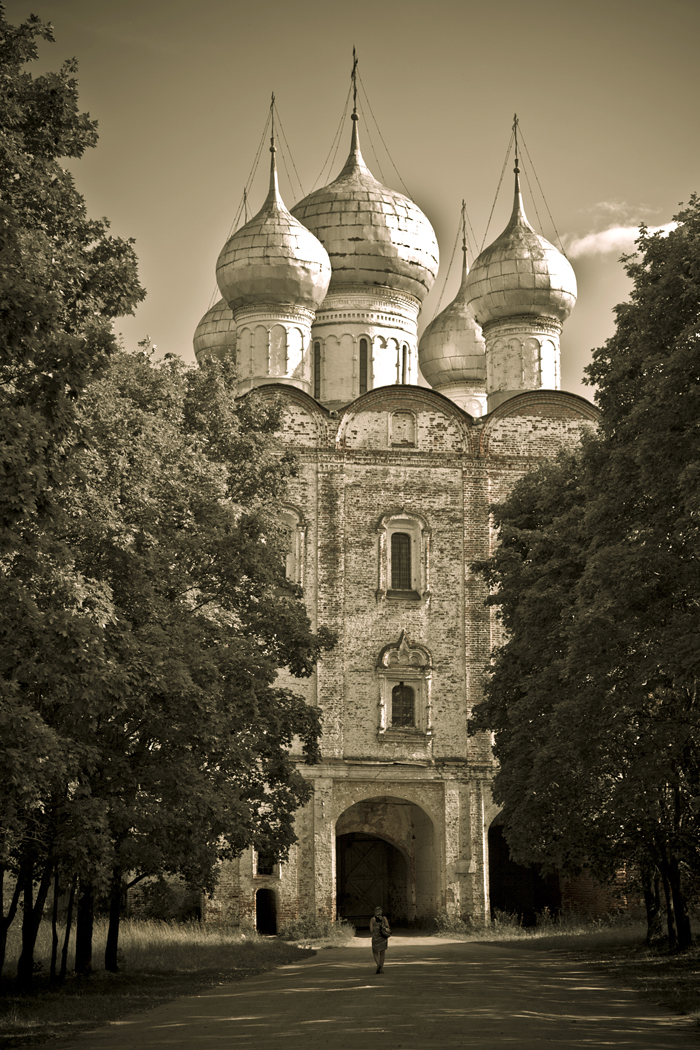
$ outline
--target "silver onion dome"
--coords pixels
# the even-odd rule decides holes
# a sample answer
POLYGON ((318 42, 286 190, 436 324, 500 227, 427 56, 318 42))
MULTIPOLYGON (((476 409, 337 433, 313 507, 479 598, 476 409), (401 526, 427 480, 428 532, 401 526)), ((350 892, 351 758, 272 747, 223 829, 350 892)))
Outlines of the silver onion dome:
POLYGON ((196 359, 199 364, 205 357, 222 357, 228 352, 235 353, 236 339, 236 327, 232 312, 224 300, 220 299, 205 313, 196 328, 193 340, 196 359))
POLYGON ((290 214, 279 193, 275 160, 275 149, 272 145, 270 184, 268 195, 261 209, 253 218, 230 237, 219 256, 216 269, 218 286, 233 313, 239 308, 267 304, 316 309, 325 297, 331 275, 330 261, 324 247, 308 228, 290 214))
POLYGON ((384 186, 376 180, 365 163, 360 150, 357 112, 352 112, 353 128, 350 154, 339 176, 327 186, 311 193, 292 209, 293 214, 318 237, 328 252, 332 264, 331 292, 349 287, 383 287, 405 292, 422 301, 434 282, 438 270, 439 253, 436 237, 430 222, 414 202, 407 197, 384 186))
POLYGON ((429 323, 420 339, 418 350, 420 369, 426 381, 435 389, 460 382, 484 385, 486 376, 485 341, 468 303, 467 282, 468 271, 465 246, 463 260, 461 285, 454 300, 429 323))
POLYGON ((515 316, 530 315, 553 319, 561 323, 566 320, 576 302, 577 286, 574 271, 565 256, 543 237, 537 234, 528 222, 524 209, 520 190, 518 169, 516 164, 515 175, 515 198, 511 218, 501 235, 477 257, 467 279, 468 300, 476 320, 482 327, 490 322, 515 316))

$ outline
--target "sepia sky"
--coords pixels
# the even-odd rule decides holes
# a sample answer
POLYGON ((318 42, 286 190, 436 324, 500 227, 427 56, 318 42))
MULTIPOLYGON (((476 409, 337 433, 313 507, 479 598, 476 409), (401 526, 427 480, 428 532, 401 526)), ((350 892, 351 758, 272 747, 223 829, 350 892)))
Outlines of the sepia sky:
MULTIPOLYGON (((698 132, 700 5, 696 0, 481 0, 295 0, 8 0, 6 17, 15 24, 34 13, 54 24, 56 44, 44 44, 34 70, 57 68, 64 58, 78 58, 81 105, 100 123, 99 147, 71 166, 93 217, 108 216, 117 235, 134 237, 147 297, 135 316, 116 323, 130 348, 148 333, 159 349, 193 361, 192 333, 215 292, 215 261, 237 213, 265 125, 272 90, 290 152, 278 132, 280 188, 288 208, 302 196, 294 171, 307 194, 319 178, 339 125, 349 87, 353 44, 358 50, 360 79, 379 128, 379 135, 361 90, 361 141, 366 162, 381 182, 412 196, 434 224, 441 250, 440 275, 421 315, 421 329, 431 318, 444 284, 464 197, 478 250, 482 244, 517 111, 527 150, 523 165, 535 195, 524 180, 525 207, 532 226, 557 243, 538 182, 578 277, 579 301, 562 335, 562 387, 593 398, 580 379, 590 351, 613 332, 612 307, 628 295, 619 255, 632 249, 636 225, 663 226, 700 185, 700 136, 698 132)), ((512 205, 512 160, 508 165, 485 242, 491 242, 503 229, 512 205)), ((251 216, 265 196, 269 155, 266 147, 249 196, 251 216)), ((351 123, 346 116, 338 152, 319 186, 336 177, 349 151, 351 123)), ((458 251, 440 307, 456 294, 460 263, 458 251)))

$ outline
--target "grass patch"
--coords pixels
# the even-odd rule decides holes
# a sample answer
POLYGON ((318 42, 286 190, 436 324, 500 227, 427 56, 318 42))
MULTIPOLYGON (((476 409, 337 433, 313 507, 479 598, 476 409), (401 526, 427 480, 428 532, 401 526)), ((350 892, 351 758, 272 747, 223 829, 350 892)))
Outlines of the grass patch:
POLYGON ((644 1000, 664 1006, 677 1013, 691 1016, 696 1024, 700 1025, 700 946, 695 946, 681 953, 655 948, 648 948, 643 944, 645 931, 641 930, 634 944, 581 946, 574 954, 578 960, 590 962, 599 971, 642 994, 644 1000))
POLYGON ((287 942, 293 942, 300 946, 319 948, 344 946, 355 937, 355 928, 345 920, 333 921, 329 919, 313 917, 298 919, 285 925, 280 932, 280 937, 287 942))
POLYGON ((554 922, 547 916, 533 928, 524 928, 503 918, 480 930, 468 930, 463 935, 465 940, 493 943, 529 950, 562 952, 579 962, 589 965, 600 973, 640 993, 645 1000, 665 1007, 678 1014, 688 1015, 700 1026, 700 944, 683 953, 645 945, 646 923, 625 918, 586 923, 566 914, 561 922, 554 922))
MULTIPOLYGON (((74 1036, 86 1029, 93 1028, 185 995, 197 993, 217 985, 240 979, 308 958, 313 952, 274 938, 263 938, 254 933, 210 928, 197 923, 176 925, 154 921, 124 921, 120 938, 120 974, 110 974, 99 968, 89 979, 70 976, 61 988, 52 987, 47 977, 50 959, 50 927, 42 927, 36 953, 38 968, 35 989, 30 993, 19 993, 12 979, 4 977, 0 986, 0 1046, 7 1048, 25 1047, 74 1036)), ((96 923, 93 958, 101 965, 106 937, 106 923, 96 923)))

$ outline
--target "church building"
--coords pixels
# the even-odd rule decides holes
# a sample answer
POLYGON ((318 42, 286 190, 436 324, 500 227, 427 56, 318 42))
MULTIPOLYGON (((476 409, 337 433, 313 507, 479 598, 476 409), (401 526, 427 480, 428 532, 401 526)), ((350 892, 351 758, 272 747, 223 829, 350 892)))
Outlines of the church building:
POLYGON ((488 556, 495 541, 488 506, 504 497, 516 479, 595 426, 599 413, 586 399, 560 391, 560 333, 576 299, 576 279, 567 258, 531 227, 524 212, 516 154, 513 212, 506 227, 467 270, 466 247, 459 293, 417 339, 420 308, 438 273, 438 245, 430 221, 409 198, 378 183, 362 158, 355 110, 349 157, 337 178, 287 211, 279 193, 273 144, 270 189, 261 210, 227 240, 215 267, 222 298, 201 320, 193 340, 197 359, 233 350, 237 362, 239 396, 255 388, 282 396, 286 407, 282 438, 294 451, 300 466, 284 510, 291 538, 287 572, 302 588, 312 624, 336 631, 338 645, 322 657, 312 678, 289 683, 323 714, 322 763, 299 768, 313 786, 313 799, 296 815, 296 843, 283 863, 251 851, 223 868, 217 895, 206 904, 205 917, 272 931, 299 916, 343 917, 362 927, 379 904, 397 926, 447 915, 482 922, 492 906, 534 911, 551 904, 547 881, 509 863, 490 789, 494 768, 489 737, 468 734, 468 714, 480 698, 498 627, 471 564, 488 556))

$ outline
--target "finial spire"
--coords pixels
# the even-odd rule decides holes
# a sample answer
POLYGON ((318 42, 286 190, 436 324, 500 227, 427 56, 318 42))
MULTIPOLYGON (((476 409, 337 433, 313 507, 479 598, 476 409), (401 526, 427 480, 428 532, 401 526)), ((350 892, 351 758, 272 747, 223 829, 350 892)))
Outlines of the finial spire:
POLYGON ((270 151, 273 152, 275 151, 274 140, 274 112, 275 96, 273 91, 271 97, 270 111, 271 117, 271 144, 270 151))
POLYGON ((463 254, 462 273, 462 286, 465 283, 468 271, 467 260, 467 246, 466 223, 466 204, 463 198, 461 209, 462 237, 462 250, 463 254))
POLYGON ((515 157, 514 172, 515 176, 514 201, 510 224, 515 224, 524 222, 529 225, 524 209, 519 178, 520 171, 518 145, 518 135, 519 121, 516 113, 514 114, 512 130, 514 138, 514 148, 515 157))
POLYGON ((349 156, 343 169, 340 174, 345 175, 359 168, 366 169, 366 166, 360 150, 358 129, 359 117, 357 111, 357 75, 358 59, 356 53, 355 47, 353 47, 353 63, 351 76, 353 95, 352 128, 351 147, 349 156))
POLYGON ((516 113, 514 115, 513 126, 513 130, 515 149, 515 164, 514 171, 517 177, 520 171, 519 166, 518 143, 518 131, 519 121, 516 113))
POLYGON ((357 121, 357 73, 358 59, 357 59, 355 47, 353 45, 353 63, 351 76, 353 91, 353 112, 352 117, 353 121, 357 121))
POLYGON ((271 140, 270 151, 271 155, 269 191, 266 203, 272 201, 280 202, 279 190, 275 156, 276 150, 274 142, 274 116, 275 96, 273 91, 271 98, 270 110, 271 118, 271 140))

